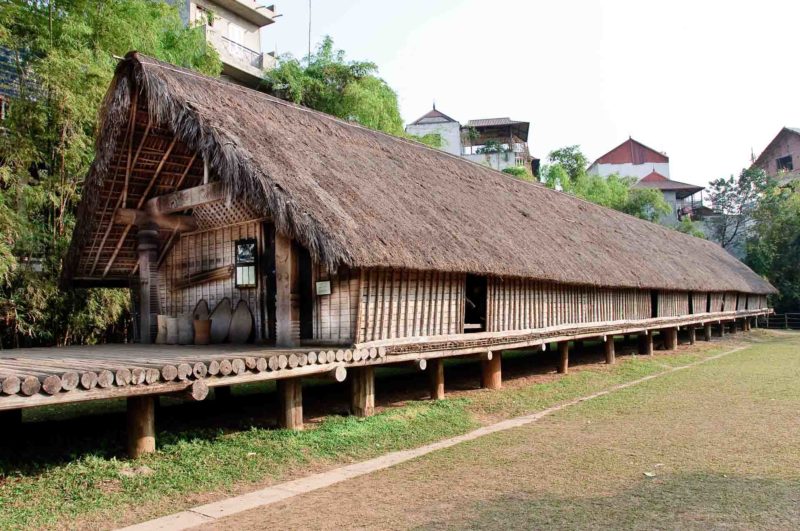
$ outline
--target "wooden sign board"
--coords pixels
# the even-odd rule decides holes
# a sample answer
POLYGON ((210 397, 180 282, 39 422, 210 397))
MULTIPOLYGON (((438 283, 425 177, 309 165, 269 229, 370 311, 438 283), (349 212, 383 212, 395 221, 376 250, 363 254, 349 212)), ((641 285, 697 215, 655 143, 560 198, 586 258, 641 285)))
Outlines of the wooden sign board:
POLYGON ((320 281, 316 282, 316 293, 318 296, 325 295, 331 295, 331 283, 328 279, 328 281, 320 281))

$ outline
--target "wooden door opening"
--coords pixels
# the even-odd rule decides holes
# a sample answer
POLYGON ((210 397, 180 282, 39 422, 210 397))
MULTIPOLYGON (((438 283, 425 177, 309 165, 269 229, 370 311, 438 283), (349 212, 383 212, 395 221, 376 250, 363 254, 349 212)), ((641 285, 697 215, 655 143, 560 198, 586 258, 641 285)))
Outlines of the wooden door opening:
POLYGON ((650 294, 651 296, 651 317, 654 318, 659 317, 658 306, 659 299, 657 290, 651 290, 650 294))
POLYGON ((466 275, 464 329, 464 333, 472 333, 487 331, 487 324, 486 320, 487 312, 487 278, 483 276, 471 275, 466 275))
POLYGON ((261 297, 262 319, 261 327, 264 331, 262 335, 269 343, 274 343, 276 336, 276 281, 275 258, 275 227, 270 221, 263 224, 263 238, 262 255, 259 263, 261 268, 259 273, 262 279, 260 293, 261 297))

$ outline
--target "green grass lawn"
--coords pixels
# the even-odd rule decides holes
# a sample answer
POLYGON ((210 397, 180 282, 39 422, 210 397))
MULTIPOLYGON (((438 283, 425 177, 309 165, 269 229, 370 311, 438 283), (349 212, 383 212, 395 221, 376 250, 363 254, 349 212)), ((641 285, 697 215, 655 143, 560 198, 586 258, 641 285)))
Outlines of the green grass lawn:
MULTIPOLYGON (((375 529, 785 529, 800 529, 800 333, 761 342, 719 359, 678 371, 563 409, 534 424, 476 439, 384 470, 214 523, 215 528, 260 529, 275 526, 294 529, 344 528, 375 529), (378 492, 380 498, 350 494, 378 492)), ((483 407, 493 408, 497 400, 516 405, 526 401, 527 389, 514 389, 491 396, 483 407)), ((646 362, 636 360, 606 374, 615 381, 626 380, 622 373, 647 373, 646 362)), ((573 380, 586 391, 603 371, 585 370, 573 380)), ((656 357, 654 363, 674 365, 679 357, 656 357)), ((539 389, 564 397, 553 384, 539 389)), ((484 393, 466 409, 483 401, 484 393)))
MULTIPOLYGON (((203 502, 395 450, 412 447, 465 432, 481 424, 526 413, 664 370, 666 366, 679 366, 733 347, 744 338, 739 336, 730 341, 681 348, 677 354, 659 354, 652 358, 624 356, 615 366, 587 363, 563 378, 550 373, 547 363, 535 365, 545 354, 510 353, 504 356, 505 389, 493 392, 474 389, 471 372, 476 363, 459 362, 447 366, 449 399, 439 402, 415 400, 425 393, 424 374, 393 370, 383 371, 377 387, 380 414, 362 420, 342 414, 346 386, 310 385, 305 397, 309 429, 300 433, 274 429, 272 386, 250 386, 237 391, 236 400, 223 408, 212 403, 188 404, 166 401, 158 413, 158 453, 133 461, 122 458, 123 402, 71 406, 67 409, 27 411, 20 445, 0 455, 0 529, 23 529, 64 526, 111 527, 169 513, 203 502), (68 421, 53 421, 65 411, 74 418, 68 421)), ((767 342, 754 348, 786 343, 788 339, 760 337, 767 342)))

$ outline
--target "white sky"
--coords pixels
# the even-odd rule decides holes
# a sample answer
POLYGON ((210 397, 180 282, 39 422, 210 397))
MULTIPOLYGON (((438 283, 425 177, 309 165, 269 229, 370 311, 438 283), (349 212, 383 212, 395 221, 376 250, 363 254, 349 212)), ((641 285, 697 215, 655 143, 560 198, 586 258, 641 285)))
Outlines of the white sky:
MULTIPOLYGON (((380 68, 380 74, 398 93, 404 120, 409 123, 429 110, 434 99, 439 110, 464 123, 469 119, 507 116, 531 122, 531 153, 544 159, 551 149, 578 143, 592 161, 630 136, 670 156, 672 179, 700 184, 736 173, 749 163, 751 148, 758 154, 784 125, 800 127, 800 71, 797 61, 800 2, 763 0, 756 2, 618 0, 493 1, 481 0, 312 0, 312 46, 326 34, 353 59, 373 60, 380 68)), ((284 15, 262 32, 264 50, 305 56, 308 44, 308 0, 275 0, 277 12, 284 15)))

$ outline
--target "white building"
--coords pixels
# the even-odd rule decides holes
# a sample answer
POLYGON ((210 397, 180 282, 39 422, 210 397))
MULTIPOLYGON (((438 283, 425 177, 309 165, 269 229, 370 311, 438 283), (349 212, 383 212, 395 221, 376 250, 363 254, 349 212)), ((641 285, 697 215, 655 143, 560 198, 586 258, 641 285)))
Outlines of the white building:
POLYGON ((263 76, 263 71, 271 69, 276 65, 274 55, 262 53, 261 29, 275 22, 275 5, 267 7, 255 0, 170 0, 180 6, 181 15, 185 24, 204 32, 207 43, 213 46, 219 54, 223 64, 222 76, 234 82, 254 88, 258 86, 263 76))
POLYGON ((474 162, 500 170, 511 167, 524 167, 534 175, 538 175, 538 159, 531 157, 528 146, 529 122, 518 121, 507 118, 497 118, 470 120, 463 128, 459 122, 437 110, 434 105, 433 109, 406 127, 406 132, 420 137, 430 134, 439 134, 443 140, 442 150, 468 159, 474 162))

